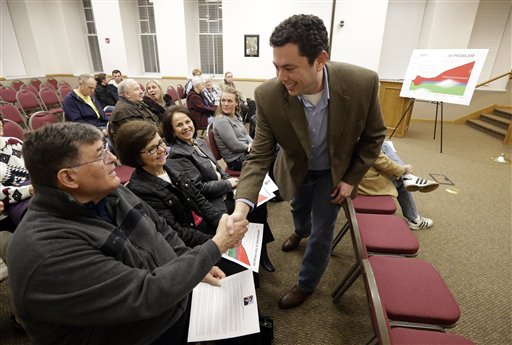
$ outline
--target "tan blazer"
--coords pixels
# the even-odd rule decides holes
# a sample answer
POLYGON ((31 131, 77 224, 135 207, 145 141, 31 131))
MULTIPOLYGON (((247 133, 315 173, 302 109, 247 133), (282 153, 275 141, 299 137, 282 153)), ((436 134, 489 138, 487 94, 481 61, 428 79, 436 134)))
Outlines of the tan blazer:
POLYGON ((381 152, 378 158, 363 177, 358 186, 358 193, 365 195, 387 195, 396 196, 398 195, 397 190, 391 180, 392 176, 399 177, 405 173, 405 168, 393 161, 381 152))
MULTIPOLYGON (((329 89, 330 95, 328 121, 328 146, 333 184, 337 185, 341 180, 355 186, 377 157, 384 139, 386 129, 384 125, 378 101, 378 91, 379 81, 376 73, 367 69, 344 63, 328 62, 326 66, 329 79, 329 89)), ((308 172, 309 160, 312 155, 306 116, 302 105, 297 96, 290 96, 280 81, 274 78, 265 82, 256 89, 255 96, 257 107, 257 122, 255 138, 253 144, 253 150, 244 164, 241 176, 237 188, 236 197, 256 201, 264 176, 268 172, 276 143, 281 147, 275 163, 274 174, 281 196, 286 200, 290 200, 308 172)))

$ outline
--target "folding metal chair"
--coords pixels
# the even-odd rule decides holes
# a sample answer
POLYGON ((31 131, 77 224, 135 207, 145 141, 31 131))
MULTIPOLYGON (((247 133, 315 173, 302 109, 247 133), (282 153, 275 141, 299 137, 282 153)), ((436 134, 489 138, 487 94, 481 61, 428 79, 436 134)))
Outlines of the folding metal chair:
POLYGON ((180 98, 178 95, 177 90, 173 87, 175 86, 170 85, 169 87, 168 85, 166 92, 171 98, 173 102, 177 102, 181 105, 182 103, 180 98))
POLYGON ((16 97, 19 105, 22 111, 28 119, 32 113, 39 111, 45 111, 47 110, 40 100, 39 97, 34 94, 30 91, 26 90, 21 90, 16 93, 16 97))
POLYGON ((58 116, 48 111, 39 111, 32 114, 29 119, 29 125, 30 129, 35 130, 45 125, 46 124, 52 124, 60 122, 60 120, 58 116))
POLYGON ((27 127, 26 118, 19 110, 17 107, 10 103, 2 102, 0 105, 0 113, 3 115, 4 119, 7 119, 12 121, 16 123, 22 127, 25 128, 27 127))
POLYGON ((47 109, 52 113, 64 118, 64 113, 62 104, 55 90, 51 87, 42 87, 39 91, 39 95, 42 102, 47 109))
POLYGON ((17 104, 16 93, 17 91, 14 89, 8 86, 1 86, 0 89, 0 97, 1 97, 3 101, 16 105, 17 104))
POLYGON ((370 313, 374 332, 374 336, 367 344, 392 345, 424 345, 428 344, 435 345, 474 345, 473 342, 460 335, 445 333, 443 327, 435 330, 431 327, 425 329, 420 325, 416 328, 392 327, 390 323, 380 297, 379 291, 373 270, 371 264, 367 259, 363 259, 363 274, 370 313))
POLYGON ((31 78, 30 84, 36 88, 36 90, 39 90, 40 88, 41 82, 42 84, 41 80, 37 79, 38 78, 33 78, 32 80, 31 78))
POLYGON ((7 137, 14 137, 22 141, 24 140, 25 131, 21 126, 14 122, 10 120, 6 119, 4 119, 3 124, 3 128, 4 136, 7 137))
POLYGON ((22 85, 24 85, 24 82, 20 80, 14 80, 11 82, 11 86, 15 91, 19 91, 20 90, 22 85))
POLYGON ((355 255, 361 268, 363 265, 363 259, 368 259, 375 276, 376 284, 386 313, 392 325, 399 325, 404 327, 411 326, 436 329, 440 327, 453 327, 460 318, 460 309, 455 299, 443 279, 433 265, 425 261, 415 258, 409 258, 394 256, 369 255, 363 243, 359 229, 354 208, 351 199, 347 197, 344 207, 351 223, 350 227, 355 255))

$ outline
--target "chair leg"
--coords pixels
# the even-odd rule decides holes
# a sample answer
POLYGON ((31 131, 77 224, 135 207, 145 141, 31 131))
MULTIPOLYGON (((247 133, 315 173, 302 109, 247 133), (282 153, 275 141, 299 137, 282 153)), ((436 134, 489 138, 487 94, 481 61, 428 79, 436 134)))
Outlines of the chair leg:
POLYGON ((332 294, 333 300, 333 302, 337 302, 344 294, 353 284, 361 274, 362 272, 361 266, 357 263, 355 263, 336 288, 333 292, 332 294))
POLYGON ((349 228, 349 222, 347 221, 340 230, 339 232, 334 239, 333 242, 331 249, 331 254, 347 232, 348 232, 349 228))

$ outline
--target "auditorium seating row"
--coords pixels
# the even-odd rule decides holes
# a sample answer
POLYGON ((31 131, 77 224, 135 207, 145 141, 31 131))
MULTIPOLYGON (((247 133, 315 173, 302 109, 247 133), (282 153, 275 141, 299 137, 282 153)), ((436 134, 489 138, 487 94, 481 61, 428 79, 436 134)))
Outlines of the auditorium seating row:
POLYGON ((333 303, 340 299, 361 274, 363 276, 374 334, 368 344, 379 344, 383 345, 396 344, 418 345, 422 344, 453 345, 475 344, 462 336, 445 332, 457 323, 461 314, 458 304, 442 277, 433 265, 415 257, 419 250, 419 243, 405 221, 394 214, 397 208, 392 196, 367 196, 359 195, 353 200, 348 197, 343 206, 347 221, 333 241, 333 250, 347 232, 351 235, 356 262, 333 292, 333 303))

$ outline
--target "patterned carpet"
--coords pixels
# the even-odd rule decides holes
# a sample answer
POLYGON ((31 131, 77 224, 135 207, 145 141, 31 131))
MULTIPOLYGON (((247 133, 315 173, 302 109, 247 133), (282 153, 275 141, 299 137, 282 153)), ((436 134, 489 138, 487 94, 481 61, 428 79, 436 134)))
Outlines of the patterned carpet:
MULTIPOLYGON (((492 159, 503 152, 508 159, 511 155, 511 148, 501 144, 500 140, 486 135, 466 126, 450 124, 444 127, 443 154, 439 153, 440 139, 432 140, 433 123, 413 121, 406 138, 392 138, 402 160, 414 165, 416 174, 429 179, 431 174, 445 184, 432 193, 416 193, 415 197, 420 213, 435 220, 433 229, 414 232, 420 243, 420 258, 428 261, 436 266, 459 303, 462 313, 460 321, 450 332, 463 335, 482 345, 512 344, 512 284, 511 279, 512 255, 511 245, 512 233, 512 180, 511 165, 495 163, 492 159)), ((362 344, 370 337, 371 327, 364 288, 361 279, 336 303, 332 304, 331 292, 353 261, 353 252, 348 237, 336 248, 326 273, 316 291, 303 306, 286 312, 277 308, 277 300, 294 284, 305 246, 303 241, 295 252, 284 253, 280 249, 281 243, 292 233, 291 218, 287 201, 269 204, 270 222, 276 241, 269 245, 269 254, 276 268, 274 274, 262 271, 258 302, 262 311, 273 316, 275 321, 276 344, 289 345, 362 344)), ((9 310, 5 282, 0 284, 0 345, 29 344, 28 339, 14 332, 9 321, 9 310)), ((345 218, 341 213, 338 228, 345 218)))

